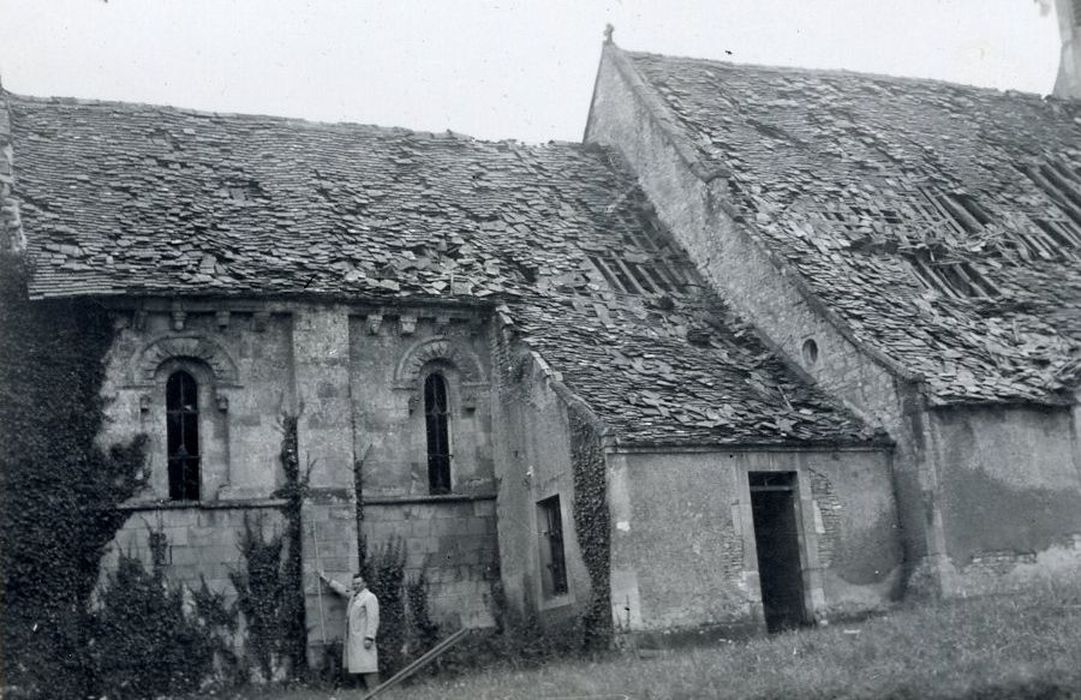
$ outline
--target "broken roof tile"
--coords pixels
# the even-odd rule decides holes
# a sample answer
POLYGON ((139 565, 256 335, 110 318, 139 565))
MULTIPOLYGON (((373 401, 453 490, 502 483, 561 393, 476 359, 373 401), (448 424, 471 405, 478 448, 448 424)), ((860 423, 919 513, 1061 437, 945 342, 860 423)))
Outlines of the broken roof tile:
POLYGON ((1070 400, 1061 393, 1081 350, 1081 104, 939 82, 831 71, 762 67, 621 51, 610 49, 643 78, 644 89, 654 91, 697 171, 725 173, 721 185, 744 228, 800 274, 808 290, 832 308, 855 337, 927 382, 932 403, 1024 401, 1059 403, 1070 400), (1000 331, 1006 326, 1033 337, 1045 348, 1036 354, 1000 331), (948 351, 964 373, 942 375, 937 365, 948 351))
POLYGON ((346 124, 320 124, 272 117, 206 114, 164 107, 27 98, 4 94, 12 117, 17 195, 23 198, 28 250, 37 263, 30 287, 32 296, 120 295, 317 296, 364 301, 487 300, 501 321, 542 354, 620 439, 629 443, 869 444, 882 440, 842 406, 795 377, 720 300, 709 295, 690 262, 658 222, 633 177, 606 151, 574 144, 526 145, 346 124))

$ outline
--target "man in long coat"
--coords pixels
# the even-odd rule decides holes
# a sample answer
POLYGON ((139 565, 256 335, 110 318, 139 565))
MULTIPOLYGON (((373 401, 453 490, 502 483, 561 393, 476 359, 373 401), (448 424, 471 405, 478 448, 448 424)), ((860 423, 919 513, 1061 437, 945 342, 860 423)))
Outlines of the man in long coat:
POLYGON ((352 677, 362 676, 368 691, 380 685, 376 640, 379 624, 379 605, 377 597, 368 589, 364 577, 360 572, 352 577, 352 590, 326 576, 325 572, 320 571, 319 576, 333 591, 347 600, 345 631, 343 641, 343 666, 352 677))

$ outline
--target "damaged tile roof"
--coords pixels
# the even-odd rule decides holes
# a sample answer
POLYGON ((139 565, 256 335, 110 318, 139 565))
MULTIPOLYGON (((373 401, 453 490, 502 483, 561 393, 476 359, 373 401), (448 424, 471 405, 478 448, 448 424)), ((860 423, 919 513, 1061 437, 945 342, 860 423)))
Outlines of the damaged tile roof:
POLYGON ((932 81, 825 71, 773 68, 621 51, 612 46, 614 58, 642 78, 638 83, 700 176, 726 195, 737 221, 779 261, 798 270, 810 291, 827 305, 855 337, 926 382, 933 403, 1027 401, 1060 403, 1077 384, 1081 343, 1081 104, 932 81))
POLYGON ((784 364, 761 344, 750 325, 726 312, 722 301, 712 298, 633 297, 601 292, 600 300, 576 295, 548 296, 512 306, 517 326, 527 344, 538 351, 561 374, 565 383, 583 398, 625 444, 772 444, 795 443, 828 445, 882 442, 882 436, 873 434, 821 392, 796 378, 784 364))
POLYGON ((30 293, 37 298, 78 295, 313 296, 362 300, 491 301, 526 343, 537 350, 620 439, 629 443, 881 444, 859 419, 793 374, 718 300, 710 299, 685 256, 662 230, 634 179, 604 151, 574 144, 525 145, 348 124, 321 124, 272 117, 208 114, 154 106, 35 99, 7 95, 14 145, 15 189, 29 252, 36 265, 30 293))

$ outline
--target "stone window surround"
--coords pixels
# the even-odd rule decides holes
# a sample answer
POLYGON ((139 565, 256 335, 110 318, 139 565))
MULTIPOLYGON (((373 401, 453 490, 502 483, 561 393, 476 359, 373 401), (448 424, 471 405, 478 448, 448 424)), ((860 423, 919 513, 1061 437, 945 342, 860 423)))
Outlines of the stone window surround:
POLYGON ((474 386, 463 381, 462 375, 457 365, 445 359, 434 359, 427 362, 418 373, 415 380, 409 388, 409 411, 412 429, 422 438, 419 442, 424 448, 421 461, 424 466, 424 474, 427 478, 428 451, 427 444, 427 432, 424 388, 429 375, 439 375, 443 378, 446 390, 447 404, 447 437, 449 457, 449 489, 448 493, 424 494, 429 498, 438 498, 454 494, 458 482, 456 464, 456 437, 462 433, 461 419, 465 411, 472 411, 476 406, 473 390, 466 387, 474 386))
MULTIPOLYGON (((241 387, 239 367, 228 351, 217 341, 207 334, 176 327, 174 317, 174 328, 145 340, 130 361, 126 382, 119 389, 138 392, 139 420, 142 431, 150 437, 150 454, 146 469, 150 470, 148 488, 128 501, 125 507, 191 507, 217 500, 220 489, 228 487, 230 480, 229 447, 229 394, 241 387), (168 483, 165 429, 166 381, 177 370, 187 371, 197 382, 199 394, 199 429, 202 457, 200 461, 200 501, 172 501, 168 499, 168 483), (215 471, 217 478, 208 484, 209 471, 215 471)), ((141 328, 139 316, 145 317, 147 310, 135 310, 135 328, 141 328)), ((157 313, 177 314, 176 308, 169 307, 151 310, 157 313)))
MULTIPOLYGON (((151 466, 149 489, 157 502, 189 505, 204 502, 214 497, 217 488, 208 489, 207 454, 212 453, 208 448, 214 443, 225 457, 220 476, 226 485, 229 478, 227 400, 219 390, 218 375, 212 367, 200 358, 184 356, 169 356, 162 360, 155 370, 150 386, 141 385, 144 390, 149 389, 140 399, 140 415, 144 431, 150 436, 151 466), (187 372, 196 381, 199 405, 200 466, 199 470, 201 498, 197 501, 168 499, 168 460, 164 414, 166 405, 166 387, 168 378, 178 371, 187 372), (214 422, 220 422, 218 431, 214 430, 214 422), (156 473, 160 461, 162 474, 156 473), (148 418, 153 421, 154 425, 147 424, 148 418), (159 412, 162 420, 158 423, 159 412)), ((134 498, 133 502, 146 501, 148 493, 134 498)))
MULTIPOLYGON (((457 483, 455 436, 461 434, 463 417, 474 412, 478 407, 479 397, 490 389, 482 363, 474 352, 460 337, 440 334, 418 341, 404 352, 395 369, 392 388, 408 395, 408 409, 413 430, 426 437, 426 418, 424 388, 427 378, 433 374, 439 374, 444 378, 447 394, 448 441, 450 456, 450 494, 426 494, 427 498, 436 499, 455 494, 457 483)), ((417 454, 417 460, 427 465, 426 439, 418 441, 425 446, 423 454, 417 454)))

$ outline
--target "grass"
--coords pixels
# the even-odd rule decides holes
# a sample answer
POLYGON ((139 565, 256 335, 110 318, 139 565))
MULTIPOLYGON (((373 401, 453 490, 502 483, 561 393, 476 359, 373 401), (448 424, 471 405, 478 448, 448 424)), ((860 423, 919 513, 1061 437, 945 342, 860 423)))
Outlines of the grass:
MULTIPOLYGON (((505 660, 471 676, 432 677, 381 694, 387 700, 548 698, 811 698, 1081 698, 1081 582, 1016 595, 905 605, 886 615, 857 624, 808 629, 709 648, 663 651, 648 659, 632 654, 613 654, 597 660, 559 659, 534 669, 517 669, 505 660)), ((266 689, 253 689, 248 697, 300 700, 334 697, 340 700, 360 700, 361 691, 305 689, 268 693, 266 689)))

